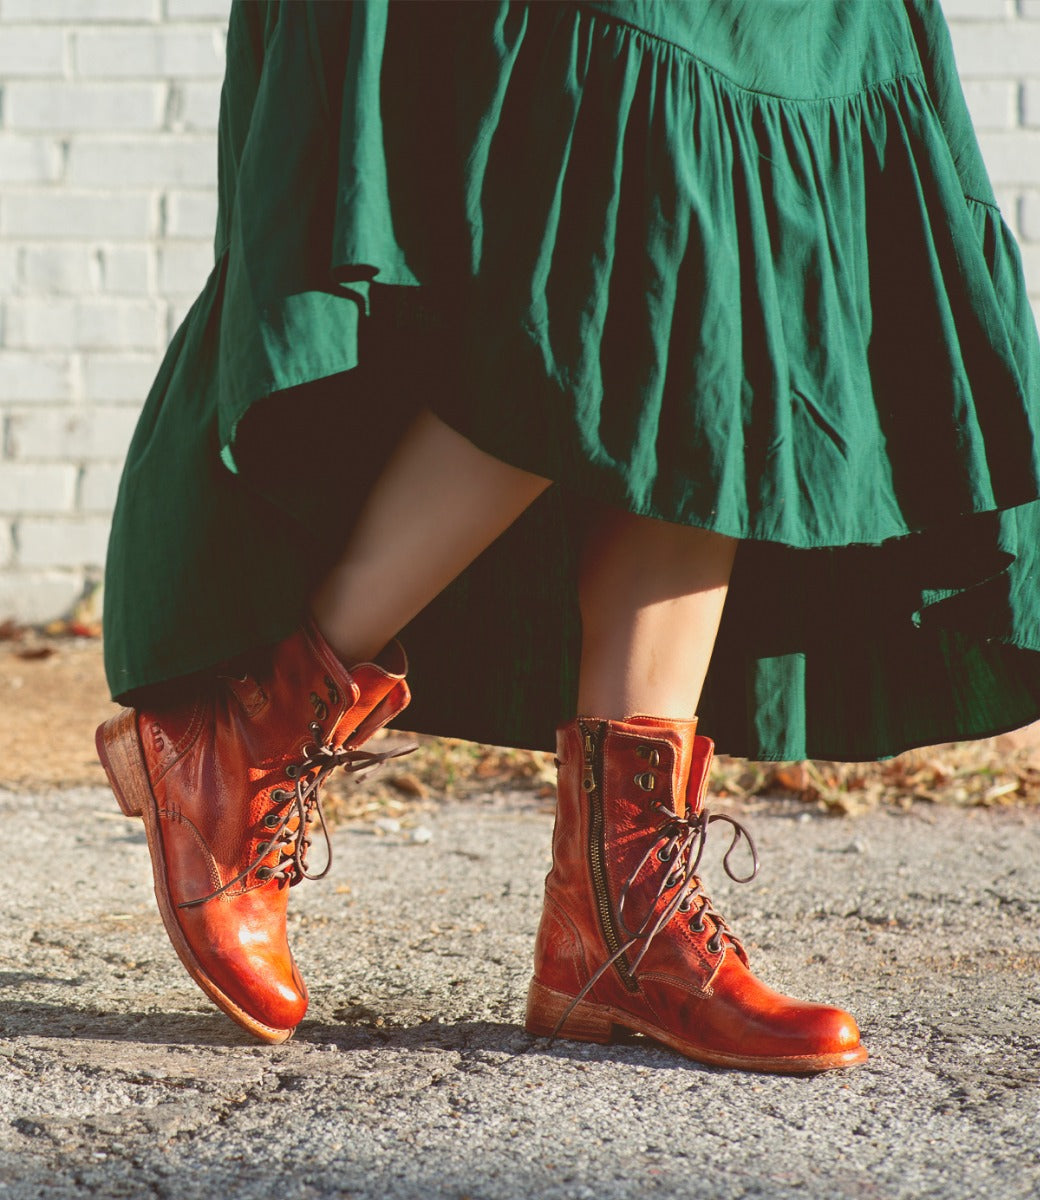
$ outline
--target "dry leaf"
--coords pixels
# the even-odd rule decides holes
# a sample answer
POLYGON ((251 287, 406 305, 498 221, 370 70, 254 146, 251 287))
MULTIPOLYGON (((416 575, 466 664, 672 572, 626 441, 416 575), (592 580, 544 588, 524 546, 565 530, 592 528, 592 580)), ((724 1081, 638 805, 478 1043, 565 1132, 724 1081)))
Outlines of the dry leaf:
POLYGON ((92 622, 86 622, 73 620, 68 623, 68 633, 73 636, 87 638, 96 638, 101 636, 102 630, 101 623, 96 621, 92 622))
POLYGON ((785 790, 793 792, 801 792, 810 786, 809 772, 805 763, 780 764, 773 772, 773 780, 776 785, 785 790))
POLYGON ((425 784, 414 775, 409 773, 402 773, 388 777, 386 781, 389 786, 406 795, 422 798, 428 794, 428 790, 425 784))

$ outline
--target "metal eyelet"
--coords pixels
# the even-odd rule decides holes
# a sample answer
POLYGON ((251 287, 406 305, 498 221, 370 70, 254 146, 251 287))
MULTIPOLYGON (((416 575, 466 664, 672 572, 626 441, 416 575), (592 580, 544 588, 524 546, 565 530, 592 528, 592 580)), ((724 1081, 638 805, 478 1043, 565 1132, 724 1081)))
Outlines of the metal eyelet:
POLYGON ((323 732, 321 725, 316 720, 308 724, 309 730, 316 739, 320 739, 323 732))
POLYGON ((656 783, 656 777, 649 771, 636 775, 634 778, 635 783, 643 790, 649 792, 654 790, 656 783))
POLYGON ((284 771, 289 779, 296 779, 300 772, 300 768, 295 764, 289 764, 284 771))
POLYGON ((659 765, 660 761, 660 755, 658 749, 645 745, 641 745, 636 748, 636 755, 641 758, 646 759, 651 767, 655 767, 659 765))
POLYGON ((722 948, 721 941, 717 932, 710 938, 706 944, 707 951, 714 954, 720 952, 722 948))
POLYGON ((656 856, 659 862, 664 863, 671 861, 673 855, 671 850, 667 846, 657 849, 656 856))
POLYGON ((271 843, 266 841, 258 843, 257 848, 257 853, 261 854, 265 854, 269 852, 271 848, 271 843))
POLYGON ((281 823, 281 817, 275 813, 271 813, 264 817, 264 826, 269 829, 274 829, 281 823))
POLYGON ((690 912, 693 906, 692 901, 688 896, 680 902, 678 909, 679 912, 684 914, 690 912))
POLYGON ((282 803, 290 798, 291 793, 284 789, 276 788, 271 792, 271 800, 275 803, 282 803))
POLYGON ((271 868, 261 867, 257 869, 256 873, 257 879, 266 880, 270 878, 272 874, 271 868))
POLYGON ((670 873, 665 882, 665 887, 670 888, 674 887, 680 882, 681 876, 677 873, 670 873))
POLYGON ((705 927, 702 919, 698 913, 697 918, 689 923, 689 929, 695 933, 703 933, 705 927))

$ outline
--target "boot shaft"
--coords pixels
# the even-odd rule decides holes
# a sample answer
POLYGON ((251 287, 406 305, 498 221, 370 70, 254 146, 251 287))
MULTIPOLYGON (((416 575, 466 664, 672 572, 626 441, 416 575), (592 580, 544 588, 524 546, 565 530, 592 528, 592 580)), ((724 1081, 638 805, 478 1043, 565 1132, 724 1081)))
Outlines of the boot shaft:
POLYGON ((208 746, 221 745, 222 770, 236 774, 264 772, 300 755, 307 744, 359 745, 403 710, 411 697, 404 677, 408 663, 398 642, 390 643, 377 663, 362 663, 348 672, 314 626, 309 624, 275 646, 254 656, 246 669, 215 673, 188 702, 139 711, 139 731, 150 774, 156 784, 189 754, 206 753, 208 746))
MULTIPOLYGON (((536 974, 549 940, 558 945, 564 935, 582 945, 583 955, 571 954, 577 974, 579 957, 594 967, 617 954, 633 933, 665 905, 660 886, 670 870, 655 852, 667 846, 672 823, 702 811, 714 743, 696 735, 696 720, 668 722, 638 715, 622 722, 579 718, 557 730, 558 806, 553 839, 553 865, 546 882, 548 916, 536 944, 536 974)), ((610 973, 628 991, 638 990, 627 953, 620 955, 610 973)), ((720 955, 698 955, 703 975, 710 975, 720 955)))
MULTIPOLYGON (((396 641, 388 646, 379 663, 363 663, 348 672, 313 626, 309 625, 255 658, 248 673, 218 674, 189 702, 155 711, 138 711, 138 728, 143 755, 161 818, 166 823, 169 853, 180 861, 175 875, 184 884, 184 898, 205 895, 263 857, 263 845, 280 829, 308 752, 318 747, 354 747, 403 709, 408 699, 404 652, 396 641), (206 857, 195 853, 196 842, 208 848, 206 857)), ((253 871, 236 888, 257 885, 253 871)), ((262 869, 276 868, 274 856, 262 869)), ((299 832, 294 818, 288 831, 299 832)))

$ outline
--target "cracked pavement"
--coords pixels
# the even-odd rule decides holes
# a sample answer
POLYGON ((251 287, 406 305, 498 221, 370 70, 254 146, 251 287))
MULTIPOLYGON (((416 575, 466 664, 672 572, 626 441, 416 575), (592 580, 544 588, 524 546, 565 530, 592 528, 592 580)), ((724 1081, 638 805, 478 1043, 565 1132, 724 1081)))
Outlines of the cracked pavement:
POLYGON ((279 1048, 258 1045, 206 1002, 176 961, 156 913, 142 826, 119 815, 108 791, 88 788, 31 794, 0 791, 8 851, 7 883, 0 912, 0 1200, 70 1197, 373 1198, 449 1197, 455 1200, 796 1197, 1025 1198, 1040 1190, 1040 813, 1023 809, 879 811, 855 820, 820 817, 782 807, 741 815, 754 832, 764 864, 756 881, 739 888, 724 877, 710 842, 705 873, 710 893, 745 941, 757 973, 776 988, 848 1007, 858 1017, 873 1057, 861 1068, 806 1078, 760 1076, 701 1067, 637 1037, 609 1047, 532 1040, 521 1027, 552 821, 528 796, 502 795, 445 804, 424 820, 428 842, 355 824, 334 831, 336 859, 330 878, 294 890, 290 912, 291 941, 313 999, 296 1038, 279 1048))

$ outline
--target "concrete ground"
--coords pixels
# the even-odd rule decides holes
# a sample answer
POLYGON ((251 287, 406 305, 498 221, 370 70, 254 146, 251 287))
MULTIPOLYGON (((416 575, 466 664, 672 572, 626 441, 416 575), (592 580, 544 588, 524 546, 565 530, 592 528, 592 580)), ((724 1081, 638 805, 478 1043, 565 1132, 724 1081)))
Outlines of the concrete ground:
POLYGON ((714 900, 747 943, 757 973, 776 987, 848 1007, 859 1019, 873 1057, 862 1068, 807 1078, 761 1076, 704 1068, 637 1038, 610 1047, 536 1041, 522 1031, 523 1007, 552 819, 524 797, 503 795, 444 805, 417 831, 352 824, 335 832, 336 862, 330 879, 294 889, 290 936, 313 999, 296 1039, 277 1049, 253 1043, 198 993, 170 950, 154 904, 143 827, 119 816, 107 790, 85 788, 33 794, 0 791, 6 884, 0 914, 0 1200, 84 1196, 247 1198, 518 1198, 755 1197, 1014 1198, 1040 1195, 1040 815, 1035 810, 883 809, 857 819, 761 812, 749 816, 765 865, 756 881, 739 888, 726 881, 711 850, 706 874, 714 900))

